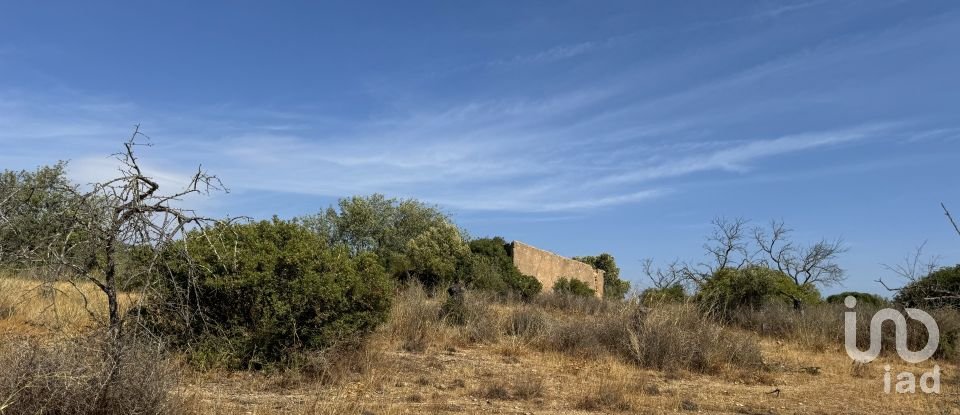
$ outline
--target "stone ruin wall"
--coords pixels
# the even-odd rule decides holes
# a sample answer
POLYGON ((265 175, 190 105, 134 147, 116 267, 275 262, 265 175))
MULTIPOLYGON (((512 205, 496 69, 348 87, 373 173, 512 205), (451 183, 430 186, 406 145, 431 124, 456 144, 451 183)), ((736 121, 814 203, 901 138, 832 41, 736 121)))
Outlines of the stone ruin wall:
POLYGON ((535 277, 542 283, 544 291, 552 290, 555 282, 561 277, 573 278, 582 281, 595 291, 597 296, 603 298, 603 271, 597 270, 591 265, 558 255, 523 243, 515 240, 512 244, 512 257, 514 265, 518 268, 521 273, 535 277))

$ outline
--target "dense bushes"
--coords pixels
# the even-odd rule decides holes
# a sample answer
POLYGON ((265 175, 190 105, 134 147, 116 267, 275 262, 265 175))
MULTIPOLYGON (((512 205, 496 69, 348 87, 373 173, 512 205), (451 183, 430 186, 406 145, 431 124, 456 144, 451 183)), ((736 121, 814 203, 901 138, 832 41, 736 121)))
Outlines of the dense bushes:
POLYGON ((843 304, 846 297, 851 296, 857 299, 857 303, 867 305, 874 307, 881 307, 886 305, 888 301, 882 297, 876 294, 850 291, 840 293, 828 296, 825 301, 830 304, 843 304))
POLYGON ((720 270, 702 284, 696 298, 704 310, 726 318, 734 311, 741 308, 758 309, 768 304, 775 303, 816 303, 820 296, 818 291, 811 285, 799 287, 787 276, 775 270, 759 266, 751 266, 741 269, 734 269, 728 268, 720 270))
POLYGON ((351 339, 370 331, 386 318, 393 289, 390 281, 376 257, 368 252, 355 255, 344 245, 331 246, 315 233, 294 223, 274 219, 248 224, 223 224, 209 230, 202 236, 195 232, 186 241, 197 273, 191 279, 184 266, 174 267, 174 277, 159 305, 179 304, 189 306, 192 322, 186 328, 166 314, 157 327, 180 339, 182 344, 192 344, 194 357, 236 367, 243 366, 254 367, 288 358, 291 352, 325 348, 345 339, 351 339), (184 304, 173 297, 186 292, 193 296, 184 304))
MULTIPOLYGON (((76 246, 78 241, 85 240, 86 236, 79 234, 73 225, 83 214, 91 213, 84 209, 80 209, 80 199, 74 191, 76 187, 66 176, 66 164, 61 162, 53 166, 42 166, 33 171, 16 171, 4 170, 0 175, 0 218, 4 218, 0 225, 0 267, 9 267, 36 266, 35 261, 38 252, 63 244, 72 247, 68 250, 64 249, 69 257, 83 255, 85 260, 92 254, 86 246, 76 246)), ((90 262, 95 265, 97 258, 89 258, 90 262)))
POLYGON ((542 284, 534 277, 522 274, 513 263, 508 250, 509 245, 501 236, 492 238, 481 238, 470 241, 469 246, 471 254, 464 264, 461 274, 466 284, 472 288, 491 291, 504 295, 513 294, 525 299, 529 299, 538 294, 542 289, 542 284))
POLYGON ((895 297, 894 301, 909 307, 916 307, 929 309, 934 308, 947 307, 960 308, 960 264, 952 267, 944 267, 934 271, 928 275, 910 283, 901 289, 895 297))
POLYGON ((553 291, 561 295, 571 295, 585 297, 592 297, 596 295, 595 290, 591 289, 586 283, 574 278, 560 277, 555 283, 553 287, 553 291))
POLYGON ((663 288, 649 288, 642 291, 639 298, 641 303, 647 306, 650 306, 667 303, 679 303, 683 302, 687 299, 687 295, 685 289, 682 284, 676 283, 663 288))
POLYGON ((388 273, 398 279, 421 278, 429 285, 450 277, 451 268, 458 264, 465 249, 463 238, 447 216, 436 207, 411 199, 392 199, 380 194, 374 194, 369 196, 355 196, 338 200, 338 210, 331 207, 320 213, 295 219, 299 223, 310 229, 330 245, 346 245, 352 254, 374 253, 388 273), (436 254, 430 257, 425 254, 436 254))
POLYGON ((604 298, 622 300, 630 288, 630 283, 619 278, 620 274, 620 270, 615 261, 614 257, 607 253, 603 253, 597 256, 590 256, 574 257, 573 259, 592 265, 595 269, 604 271, 604 291, 603 289, 604 298))
POLYGON ((395 270, 402 270, 404 280, 415 279, 428 287, 432 288, 448 284, 456 280, 458 268, 469 254, 469 248, 454 225, 446 223, 441 223, 427 229, 419 235, 408 241, 402 255, 396 253, 392 254, 399 258, 392 263, 395 270))
POLYGON ((521 274, 512 263, 503 238, 482 238, 467 242, 461 232, 446 215, 436 207, 411 199, 390 199, 378 194, 365 197, 358 196, 339 200, 338 209, 330 208, 319 214, 296 219, 296 222, 304 225, 332 245, 342 244, 348 247, 353 254, 374 253, 388 273, 399 281, 422 283, 430 292, 460 280, 473 288, 530 298, 543 288, 535 278, 521 274))

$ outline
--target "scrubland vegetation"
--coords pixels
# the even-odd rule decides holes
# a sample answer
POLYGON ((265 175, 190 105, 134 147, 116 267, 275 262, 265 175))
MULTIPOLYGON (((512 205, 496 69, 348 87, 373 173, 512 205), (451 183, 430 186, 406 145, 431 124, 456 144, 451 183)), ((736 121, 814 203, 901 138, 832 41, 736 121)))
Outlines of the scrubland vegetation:
MULTIPOLYGON (((654 413, 678 411, 733 413, 958 413, 960 318, 957 309, 958 267, 936 268, 909 277, 892 301, 864 293, 844 293, 858 297, 859 339, 866 341, 871 312, 881 307, 923 307, 940 323, 940 346, 933 362, 905 367, 895 358, 893 329, 884 330, 885 355, 870 365, 853 365, 843 352, 843 300, 833 296, 823 299, 820 291, 844 279, 838 260, 843 243, 826 240, 804 247, 789 240, 790 230, 776 221, 768 228, 751 228, 742 220, 717 220, 706 245, 706 260, 692 265, 678 261, 658 268, 649 260, 644 268, 653 286, 634 295, 609 253, 575 258, 605 271, 603 300, 578 280, 562 278, 551 288, 517 271, 504 238, 470 238, 439 208, 413 200, 397 200, 378 195, 348 198, 314 216, 259 221, 206 219, 180 207, 185 197, 220 187, 216 178, 200 170, 185 191, 164 195, 133 158, 136 133, 127 145, 120 178, 88 189, 69 182, 64 164, 28 172, 3 172, 0 184, 0 414, 248 413, 654 413), (944 368, 943 394, 883 395, 880 389, 884 363, 919 371, 935 363, 944 368)), ((927 341, 924 329, 910 325, 908 343, 914 351, 927 341)))

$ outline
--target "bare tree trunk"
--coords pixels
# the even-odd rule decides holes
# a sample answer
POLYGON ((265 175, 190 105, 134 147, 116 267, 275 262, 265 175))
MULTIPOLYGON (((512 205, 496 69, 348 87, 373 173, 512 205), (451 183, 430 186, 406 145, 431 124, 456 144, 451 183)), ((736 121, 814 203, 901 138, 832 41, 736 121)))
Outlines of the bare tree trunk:
POLYGON ((117 296, 116 281, 116 269, 115 238, 111 235, 108 239, 106 246, 107 264, 105 271, 105 281, 103 289, 108 301, 109 329, 111 337, 119 336, 120 326, 121 321, 117 296))
POLYGON ((792 298, 793 306, 794 311, 801 315, 803 315, 805 311, 802 300, 798 298, 793 297, 795 298, 792 298))

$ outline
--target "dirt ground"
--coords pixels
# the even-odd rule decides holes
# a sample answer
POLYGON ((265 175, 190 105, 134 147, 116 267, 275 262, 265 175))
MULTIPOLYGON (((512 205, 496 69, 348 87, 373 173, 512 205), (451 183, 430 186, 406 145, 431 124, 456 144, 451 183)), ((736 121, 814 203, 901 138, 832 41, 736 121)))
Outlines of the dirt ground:
POLYGON ((640 369, 611 358, 595 360, 527 350, 523 345, 502 344, 428 350, 422 354, 383 349, 376 365, 357 379, 341 386, 299 385, 292 387, 280 376, 236 374, 223 376, 210 373, 195 377, 184 389, 202 413, 273 414, 277 413, 458 414, 486 413, 501 414, 670 413, 680 412, 728 414, 960 414, 960 399, 956 366, 942 366, 941 395, 883 393, 883 366, 890 363, 895 371, 912 370, 918 376, 927 366, 908 367, 888 359, 857 369, 843 352, 808 353, 771 341, 764 341, 764 358, 771 370, 758 375, 732 369, 717 377, 680 372, 666 373, 640 369), (602 390, 614 391, 607 399, 602 390))

